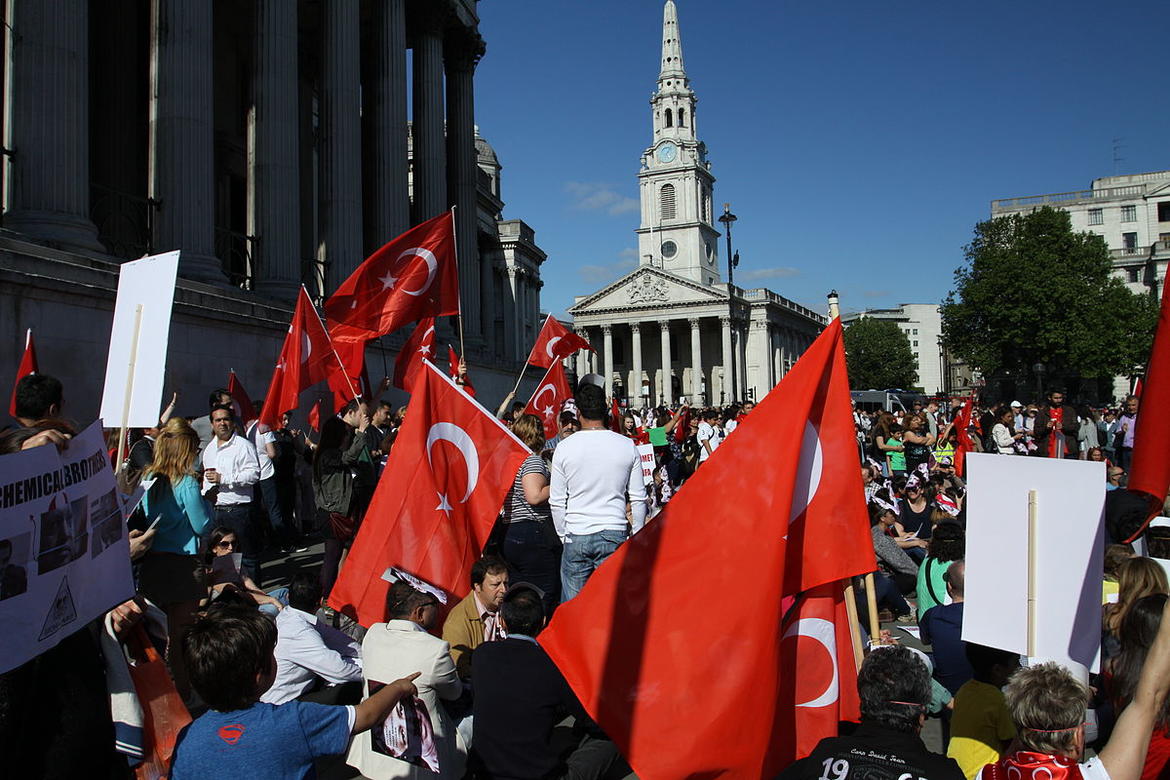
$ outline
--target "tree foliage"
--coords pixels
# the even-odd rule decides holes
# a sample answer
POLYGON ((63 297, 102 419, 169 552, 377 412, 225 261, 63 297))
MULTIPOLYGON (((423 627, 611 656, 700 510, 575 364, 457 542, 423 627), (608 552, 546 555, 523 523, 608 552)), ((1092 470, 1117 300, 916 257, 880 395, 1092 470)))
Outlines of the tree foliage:
POLYGON ((909 388, 917 384, 915 357, 908 337, 893 321, 863 316, 845 329, 843 336, 850 387, 857 390, 872 389, 909 388))
POLYGON ((1032 365, 1043 362, 1050 377, 1105 377, 1129 373, 1148 357, 1158 310, 1150 296, 1134 294, 1111 273, 1112 263, 1108 248, 1100 235, 1073 231, 1066 211, 1045 207, 1027 214, 997 218, 977 224, 972 243, 965 248, 966 264, 955 271, 955 286, 941 306, 943 340, 949 351, 989 376, 1003 376, 1023 380, 1033 375, 1032 365))

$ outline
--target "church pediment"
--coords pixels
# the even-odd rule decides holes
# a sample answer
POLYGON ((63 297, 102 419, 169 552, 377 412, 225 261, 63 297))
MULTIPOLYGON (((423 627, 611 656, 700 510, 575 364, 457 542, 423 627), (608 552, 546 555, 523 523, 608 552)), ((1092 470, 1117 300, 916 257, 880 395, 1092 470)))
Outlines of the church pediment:
POLYGON ((602 311, 641 308, 655 308, 673 304, 690 303, 706 303, 726 300, 726 295, 719 290, 701 285, 656 268, 641 267, 570 308, 570 313, 577 315, 602 311))

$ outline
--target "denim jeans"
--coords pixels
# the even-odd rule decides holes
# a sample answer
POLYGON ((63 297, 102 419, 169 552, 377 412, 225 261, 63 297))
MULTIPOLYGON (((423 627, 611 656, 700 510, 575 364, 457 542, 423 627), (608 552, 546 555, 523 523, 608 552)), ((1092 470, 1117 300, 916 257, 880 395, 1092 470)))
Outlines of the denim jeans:
POLYGON ((564 542, 561 561, 561 602, 565 603, 575 597, 584 586, 589 577, 628 537, 628 531, 613 529, 582 535, 568 534, 564 542))
POLYGON ((272 543, 281 547, 287 546, 291 543, 290 530, 285 523, 282 505, 278 498, 278 489, 275 477, 270 477, 257 483, 260 502, 254 505, 258 509, 267 514, 268 523, 273 536, 272 543))
POLYGON ((561 584, 560 575, 562 545, 550 525, 540 521, 527 521, 506 524, 501 552, 504 559, 513 570, 510 580, 528 582, 540 588, 545 594, 545 616, 549 618, 560 601, 561 584))

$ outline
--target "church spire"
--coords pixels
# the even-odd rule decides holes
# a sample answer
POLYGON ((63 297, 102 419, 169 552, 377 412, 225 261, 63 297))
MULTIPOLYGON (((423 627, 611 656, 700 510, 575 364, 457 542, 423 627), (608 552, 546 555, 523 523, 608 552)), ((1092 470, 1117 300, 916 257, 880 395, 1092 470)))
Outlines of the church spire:
POLYGON ((674 0, 666 0, 663 14, 662 59, 659 80, 659 91, 669 82, 673 82, 669 86, 685 88, 689 86, 683 62, 681 42, 678 23, 677 10, 674 0))

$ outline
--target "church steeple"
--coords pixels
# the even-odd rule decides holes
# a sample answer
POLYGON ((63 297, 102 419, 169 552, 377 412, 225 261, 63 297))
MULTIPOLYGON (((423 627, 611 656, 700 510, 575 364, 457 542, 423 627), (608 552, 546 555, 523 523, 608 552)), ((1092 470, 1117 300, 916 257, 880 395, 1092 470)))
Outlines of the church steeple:
POLYGON ((681 42, 678 25, 677 10, 674 0, 666 0, 663 19, 662 52, 662 60, 658 87, 661 92, 668 80, 677 80, 684 89, 689 87, 683 63, 681 42))
POLYGON ((678 140, 691 140, 695 139, 694 126, 694 111, 696 100, 684 68, 677 10, 675 0, 665 0, 663 16, 661 67, 656 90, 651 99, 655 139, 670 138, 678 140))

